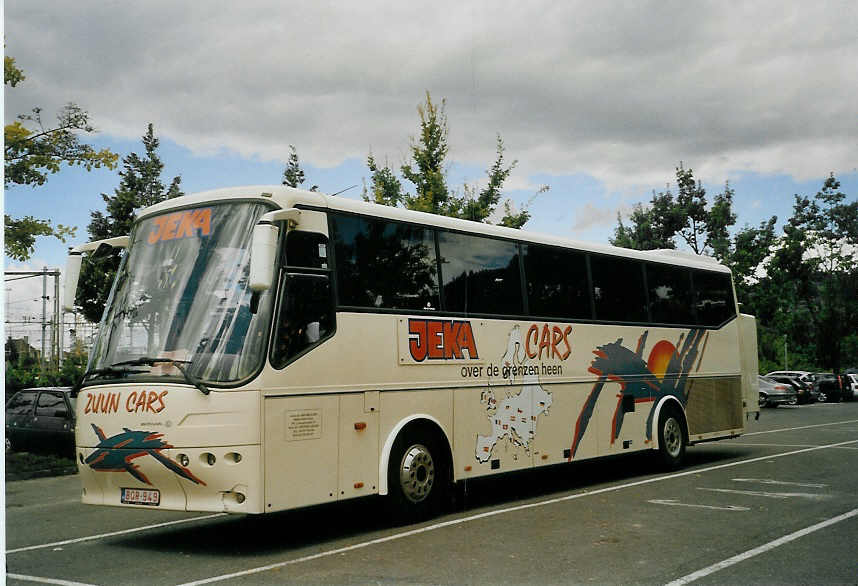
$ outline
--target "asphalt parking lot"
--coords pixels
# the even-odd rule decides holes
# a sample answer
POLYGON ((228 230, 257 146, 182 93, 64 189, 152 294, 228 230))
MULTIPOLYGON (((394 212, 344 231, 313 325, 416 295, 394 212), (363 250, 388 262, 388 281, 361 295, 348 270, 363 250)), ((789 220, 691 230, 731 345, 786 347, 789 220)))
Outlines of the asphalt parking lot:
POLYGON ((7 584, 200 584, 222 582, 233 584, 403 584, 663 584, 858 583, 858 402, 763 409, 760 421, 751 421, 744 437, 691 447, 685 469, 673 474, 655 473, 650 458, 633 456, 487 479, 469 484, 456 510, 425 524, 397 527, 384 519, 375 500, 260 517, 247 517, 85 507, 79 503, 76 476, 10 482, 6 486, 6 552, 7 584))

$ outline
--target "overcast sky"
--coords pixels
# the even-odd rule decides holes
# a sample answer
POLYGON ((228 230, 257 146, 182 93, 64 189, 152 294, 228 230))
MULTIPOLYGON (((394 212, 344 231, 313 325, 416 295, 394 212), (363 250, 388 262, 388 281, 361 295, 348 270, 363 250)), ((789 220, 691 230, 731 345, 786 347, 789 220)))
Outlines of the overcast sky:
MULTIPOLYGON (((5 48, 28 78, 16 88, 4 92, 6 122, 39 104, 48 120, 64 102, 74 101, 89 111, 100 132, 94 142, 123 154, 137 150, 147 122, 154 122, 170 174, 181 174, 187 191, 244 183, 278 183, 290 144, 296 145, 310 180, 329 192, 358 183, 369 174, 363 165, 368 151, 398 167, 417 128, 416 107, 427 91, 447 101, 452 184, 479 181, 493 159, 496 134, 503 136, 509 158, 520 161, 507 186, 512 199, 522 203, 544 182, 552 189, 534 202, 531 229, 604 241, 611 235, 618 213, 666 186, 681 159, 714 195, 728 179, 736 189, 739 224, 758 224, 768 213, 788 217, 794 193, 815 193, 828 172, 835 172, 852 198, 858 188, 858 2, 442 2, 423 3, 146 1, 142 2, 7 0, 5 7, 5 48)), ((14 215, 32 214, 79 226, 78 241, 85 240, 89 211, 104 208, 98 193, 111 192, 118 182, 116 171, 91 174, 75 169, 51 177, 43 189, 17 188, 6 191, 5 209, 14 215)), ((33 263, 61 264, 63 246, 40 241, 33 263)))

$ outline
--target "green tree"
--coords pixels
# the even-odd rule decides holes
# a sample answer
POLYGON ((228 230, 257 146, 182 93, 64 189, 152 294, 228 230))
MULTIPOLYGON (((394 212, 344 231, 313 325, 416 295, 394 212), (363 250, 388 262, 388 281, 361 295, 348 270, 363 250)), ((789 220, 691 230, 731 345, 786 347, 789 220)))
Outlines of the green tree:
POLYGON ((858 201, 847 202, 847 197, 840 189, 840 182, 831 174, 814 197, 796 195, 792 216, 784 228, 784 236, 769 265, 772 274, 780 286, 784 297, 794 301, 787 311, 799 312, 804 320, 804 327, 793 334, 808 336, 815 347, 817 363, 838 373, 843 364, 842 343, 858 329, 858 201))
POLYGON ((723 192, 713 197, 713 204, 709 206, 703 186, 694 177, 692 168, 687 170, 681 162, 675 173, 677 188, 676 196, 671 192, 669 184, 665 191, 658 193, 654 192, 648 206, 639 203, 634 206, 630 219, 630 225, 626 226, 618 213, 618 225, 610 242, 616 246, 644 250, 676 248, 676 239, 680 238, 694 253, 700 255, 710 253, 719 260, 726 261, 730 253, 729 227, 734 225, 737 218, 732 209, 734 192, 727 182, 723 192))
POLYGON ((54 236, 65 242, 66 238, 75 234, 75 228, 59 224, 55 227, 51 225, 50 220, 41 220, 29 215, 18 218, 14 218, 4 213, 5 243, 5 254, 11 258, 20 261, 25 261, 30 258, 35 249, 36 236, 54 236))
MULTIPOLYGON (((95 132, 87 112, 74 103, 69 103, 58 113, 56 124, 45 126, 39 107, 33 108, 30 114, 19 115, 16 121, 4 126, 4 186, 19 185, 39 186, 46 182, 49 174, 57 173, 62 165, 81 166, 87 170, 104 167, 112 169, 116 167, 118 156, 107 149, 97 151, 89 145, 82 143, 79 134, 95 132)), ((34 251, 35 238, 39 236, 54 236, 65 242, 66 237, 74 234, 75 229, 59 224, 54 228, 50 220, 31 217, 14 218, 4 213, 5 253, 16 260, 27 260, 34 251)), ((4 85, 14 87, 26 79, 22 71, 15 64, 14 58, 4 56, 4 85)))
MULTIPOLYGON (((728 257, 728 264, 733 272, 737 293, 740 299, 754 299, 755 294, 766 293, 767 287, 758 286, 760 282, 765 282, 768 276, 765 271, 764 263, 772 253, 774 247, 777 242, 775 227, 777 220, 777 216, 773 216, 768 220, 761 222, 759 227, 746 226, 737 232, 733 240, 732 250, 728 257)), ((761 310, 764 305, 760 303, 751 303, 754 308, 761 310)))
MULTIPOLYGON (((402 178, 414 186, 414 192, 405 191, 402 183, 388 163, 381 167, 372 153, 368 154, 367 165, 371 173, 369 185, 364 181, 363 199, 385 205, 400 206, 413 210, 483 222, 491 222, 502 197, 503 185, 518 161, 506 165, 504 157, 505 149, 502 138, 498 135, 496 141, 496 159, 487 172, 487 184, 482 190, 465 184, 462 196, 448 188, 446 160, 449 153, 448 140, 449 131, 446 110, 446 99, 440 105, 433 102, 431 96, 427 91, 426 101, 417 108, 420 121, 420 132, 417 138, 412 137, 410 148, 411 160, 400 167, 402 178)), ((535 196, 549 189, 543 185, 521 210, 514 210, 509 200, 504 201, 503 215, 497 220, 498 224, 519 229, 531 217, 527 209, 535 196)))
MULTIPOLYGON (((300 164, 298 155, 295 146, 290 144, 290 156, 283 174, 282 184, 290 187, 297 188, 301 186, 305 181, 305 173, 300 164)), ((309 191, 318 191, 318 185, 313 185, 309 191)))
MULTIPOLYGON (((180 189, 181 177, 176 175, 166 188, 160 177, 164 166, 157 152, 159 141, 150 122, 142 139, 144 150, 143 156, 133 153, 123 158, 123 169, 120 173, 120 183, 112 195, 101 194, 106 206, 106 213, 99 211, 92 212, 88 231, 92 241, 130 234, 136 210, 183 194, 180 189)), ((119 264, 120 254, 116 250, 105 256, 89 255, 83 265, 76 301, 86 319, 93 322, 100 321, 109 291, 119 264)))
POLYGON ((676 249, 674 238, 676 234, 685 223, 685 218, 675 201, 673 194, 668 187, 664 192, 657 193, 653 191, 652 199, 646 208, 640 203, 635 204, 630 219, 630 226, 626 227, 623 223, 621 216, 618 212, 618 225, 610 242, 616 246, 641 250, 676 249))

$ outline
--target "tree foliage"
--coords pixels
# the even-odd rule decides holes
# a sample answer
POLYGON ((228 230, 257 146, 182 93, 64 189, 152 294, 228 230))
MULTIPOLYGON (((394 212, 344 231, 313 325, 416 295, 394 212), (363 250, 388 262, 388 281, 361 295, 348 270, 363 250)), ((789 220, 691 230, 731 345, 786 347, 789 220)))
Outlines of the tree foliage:
POLYGON ((710 253, 721 261, 727 259, 730 252, 729 228, 735 224, 737 217, 732 208, 734 192, 727 182, 724 191, 714 196, 712 206, 708 204, 704 187, 694 177, 692 168, 686 169, 681 162, 675 173, 677 189, 675 196, 669 186, 661 193, 654 192, 649 205, 635 204, 630 219, 630 225, 626 226, 618 214, 618 223, 611 243, 616 246, 642 250, 675 249, 677 237, 697 255, 710 253))
POLYGON ((4 127, 5 151, 5 187, 15 184, 35 186, 45 184, 49 175, 58 172, 63 164, 70 166, 82 166, 88 171, 100 167, 115 168, 118 156, 107 149, 97 151, 89 145, 81 143, 77 132, 91 133, 96 131, 89 121, 89 114, 74 103, 67 103, 58 114, 56 123, 52 126, 46 126, 42 119, 40 107, 33 108, 30 114, 19 115, 18 120, 4 127))
MULTIPOLYGON (((501 135, 496 136, 496 159, 487 172, 487 182, 484 188, 467 185, 463 186, 463 196, 449 188, 447 180, 447 157, 449 153, 448 138, 449 133, 445 99, 439 105, 432 101, 431 95, 427 91, 425 103, 420 104, 417 109, 420 121, 420 131, 418 137, 411 139, 410 150, 411 159, 400 167, 401 178, 413 185, 413 191, 406 190, 396 173, 386 161, 382 167, 370 151, 366 160, 371 174, 369 184, 364 183, 363 200, 391 206, 400 206, 413 210, 483 222, 492 222, 509 227, 520 228, 529 220, 528 203, 517 211, 508 199, 504 201, 503 215, 497 219, 497 209, 502 197, 503 186, 518 161, 507 164, 504 157, 505 149, 501 135)), ((534 196, 547 190, 549 186, 542 186, 534 196)))
POLYGON ((4 85, 9 85, 10 87, 14 87, 26 78, 21 70, 15 64, 15 59, 8 56, 4 56, 4 85))
MULTIPOLYGON (((49 174, 57 173, 63 165, 80 166, 87 170, 104 167, 112 169, 116 167, 118 156, 107 149, 97 150, 81 142, 79 134, 95 132, 87 112, 74 103, 69 103, 58 113, 55 125, 47 125, 43 122, 41 108, 35 106, 29 114, 18 115, 16 122, 4 126, 4 186, 19 185, 39 186, 46 182, 49 174)), ((74 228, 60 225, 53 227, 50 220, 31 217, 15 218, 4 214, 5 242, 5 253, 12 258, 23 261, 28 259, 34 250, 36 236, 54 236, 65 242, 66 237, 74 235, 74 228)), ((4 60, 4 85, 14 87, 26 79, 22 71, 15 64, 14 58, 6 56, 4 60)))
POLYGON ((681 164, 676 171, 678 191, 675 198, 669 189, 655 194, 647 207, 637 203, 626 226, 619 217, 612 244, 637 249, 676 248, 677 239, 691 251, 712 255, 732 269, 738 299, 742 304, 742 310, 757 317, 760 365, 764 372, 784 367, 785 349, 789 368, 810 370, 829 369, 834 371, 858 366, 858 209, 858 201, 849 201, 832 173, 813 197, 796 195, 792 215, 785 224, 781 236, 776 231, 777 217, 731 232, 737 220, 732 208, 735 194, 728 182, 709 206, 703 188, 681 164))
MULTIPOLYGON (((290 144, 290 156, 283 174, 282 184, 294 188, 298 188, 305 183, 305 172, 301 167, 297 151, 295 146, 290 144)), ((318 185, 313 185, 309 191, 318 191, 318 185)))
POLYGON ((801 313, 804 322, 802 335, 813 337, 817 361, 837 372, 841 369, 843 341, 858 330, 858 200, 847 202, 846 195, 840 191, 840 183, 832 173, 813 198, 796 194, 792 216, 784 228, 784 236, 769 265, 775 283, 786 297, 793 301, 789 309, 801 313))
POLYGON ((34 252, 36 237, 41 236, 54 236, 65 242, 67 237, 73 237, 75 233, 75 228, 59 224, 54 228, 49 220, 41 220, 29 215, 18 218, 14 218, 8 214, 4 214, 5 244, 5 254, 11 258, 20 261, 27 261, 34 252))
MULTIPOLYGON (((175 176, 167 187, 160 179, 164 166, 157 152, 159 141, 150 122, 142 139, 144 155, 132 153, 123 158, 123 170, 119 172, 120 182, 113 195, 101 194, 106 206, 106 212, 93 211, 88 229, 91 240, 99 240, 130 234, 137 209, 153 205, 162 201, 183 195, 180 188, 181 176, 175 176)), ((103 312, 107 296, 120 261, 120 252, 101 257, 88 256, 83 265, 76 301, 88 321, 98 322, 103 312)))
POLYGON ((6 341, 7 351, 5 363, 5 393, 7 401, 15 392, 25 388, 44 386, 71 386, 77 383, 83 374, 87 361, 87 354, 82 344, 78 342, 70 353, 65 358, 62 365, 58 370, 54 365, 44 369, 35 355, 28 353, 19 353, 10 335, 6 341))
POLYGON ((654 192, 648 207, 644 207, 641 203, 635 205, 630 217, 630 226, 624 226, 620 213, 618 215, 618 225, 611 243, 616 246, 641 250, 672 249, 676 248, 674 237, 686 220, 681 209, 677 206, 673 195, 668 188, 665 192, 658 193, 654 192))

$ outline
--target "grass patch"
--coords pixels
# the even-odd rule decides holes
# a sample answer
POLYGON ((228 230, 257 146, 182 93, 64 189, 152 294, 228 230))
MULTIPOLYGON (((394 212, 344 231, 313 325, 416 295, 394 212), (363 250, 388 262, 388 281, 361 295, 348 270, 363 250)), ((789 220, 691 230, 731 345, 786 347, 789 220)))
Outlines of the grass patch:
POLYGON ((71 458, 52 455, 23 452, 6 453, 5 460, 5 480, 10 481, 41 477, 75 474, 77 470, 75 461, 71 458))

